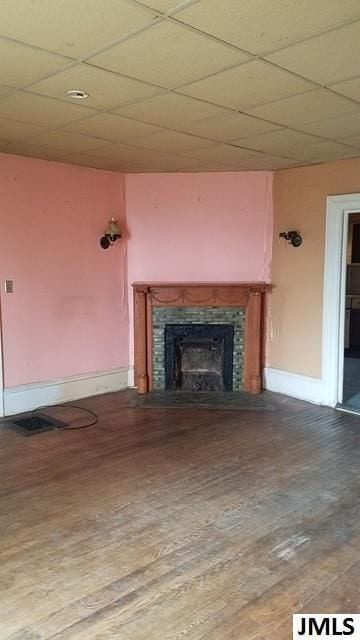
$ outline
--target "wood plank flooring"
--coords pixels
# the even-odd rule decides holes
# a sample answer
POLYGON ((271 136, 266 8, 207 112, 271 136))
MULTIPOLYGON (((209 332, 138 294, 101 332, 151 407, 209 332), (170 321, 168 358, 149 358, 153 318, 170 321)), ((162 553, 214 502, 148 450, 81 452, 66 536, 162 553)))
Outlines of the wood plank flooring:
MULTIPOLYGON (((1 480, 0 485, 0 639, 7 640, 284 640, 291 638, 291 615, 297 612, 360 612, 360 537, 359 470, 360 417, 269 394, 278 410, 257 412, 193 409, 143 409, 127 407, 128 391, 91 398, 78 403, 99 413, 99 424, 86 430, 50 432, 27 438, 0 427, 1 480)), ((51 410, 54 417, 64 418, 62 410, 51 410)))

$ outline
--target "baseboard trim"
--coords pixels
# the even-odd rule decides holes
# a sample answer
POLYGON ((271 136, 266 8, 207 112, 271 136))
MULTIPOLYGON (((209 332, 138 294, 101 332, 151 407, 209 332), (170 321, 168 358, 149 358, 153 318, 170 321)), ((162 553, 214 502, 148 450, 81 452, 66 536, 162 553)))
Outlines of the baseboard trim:
POLYGON ((77 376, 8 388, 4 390, 4 415, 6 416, 34 409, 40 406, 46 406, 75 400, 104 393, 122 390, 128 387, 128 379, 129 373, 128 368, 119 368, 114 370, 97 372, 90 374, 85 374, 77 376))
POLYGON ((128 372, 128 387, 130 388, 134 388, 135 386, 134 367, 133 365, 129 367, 128 372))
POLYGON ((265 389, 271 391, 279 393, 299 399, 308 401, 317 404, 322 404, 322 379, 315 378, 268 367, 264 369, 264 385, 265 389))

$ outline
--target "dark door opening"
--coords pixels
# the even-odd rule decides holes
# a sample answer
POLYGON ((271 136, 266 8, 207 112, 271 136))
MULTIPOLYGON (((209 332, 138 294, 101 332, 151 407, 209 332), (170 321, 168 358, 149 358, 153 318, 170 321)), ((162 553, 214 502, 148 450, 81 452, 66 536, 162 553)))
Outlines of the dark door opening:
POLYGON ((346 277, 345 331, 344 358, 343 393, 342 405, 351 409, 360 410, 360 213, 349 214, 346 277))

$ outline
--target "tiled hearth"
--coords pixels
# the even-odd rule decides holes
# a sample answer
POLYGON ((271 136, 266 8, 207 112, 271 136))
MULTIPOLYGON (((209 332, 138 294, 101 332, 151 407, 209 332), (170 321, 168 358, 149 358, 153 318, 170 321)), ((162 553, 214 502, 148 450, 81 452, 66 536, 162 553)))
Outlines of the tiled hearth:
MULTIPOLYGON (((229 325, 232 335, 233 343, 231 356, 232 378, 231 391, 245 390, 255 394, 261 391, 261 370, 263 335, 263 320, 264 294, 271 286, 264 283, 137 283, 133 284, 134 292, 135 383, 140 394, 152 390, 169 389, 165 364, 165 334, 169 325, 214 325, 229 325)), ((201 351, 203 342, 198 343, 196 338, 193 347, 188 347, 184 362, 196 362, 201 351)), ((191 365, 180 374, 186 376, 194 375, 191 365)), ((182 353, 184 349, 182 344, 177 351, 182 353)), ((205 354, 205 363, 212 359, 205 354)), ((216 351, 216 347, 210 345, 209 350, 216 351)), ((230 389, 226 384, 223 389, 230 389)), ((204 370, 200 367, 201 376, 204 370)), ((216 373, 215 369, 209 374, 216 373)))

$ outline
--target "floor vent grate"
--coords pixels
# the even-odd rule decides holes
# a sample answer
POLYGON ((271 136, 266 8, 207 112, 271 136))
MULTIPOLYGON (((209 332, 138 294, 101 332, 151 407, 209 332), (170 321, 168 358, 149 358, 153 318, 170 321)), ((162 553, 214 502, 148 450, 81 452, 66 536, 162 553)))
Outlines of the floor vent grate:
POLYGON ((14 418, 6 422, 6 426, 26 436, 34 435, 40 433, 51 430, 65 427, 69 424, 60 421, 46 414, 34 412, 30 415, 14 418))

